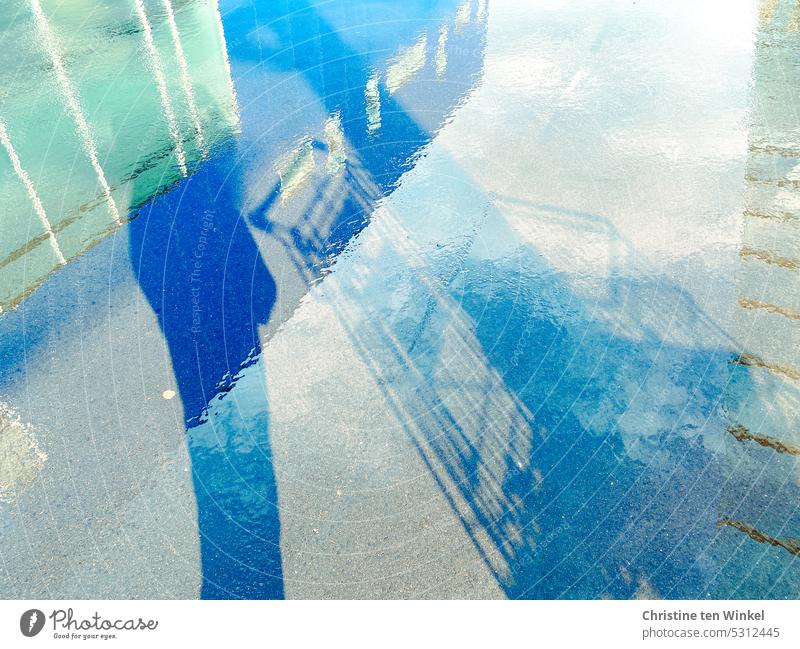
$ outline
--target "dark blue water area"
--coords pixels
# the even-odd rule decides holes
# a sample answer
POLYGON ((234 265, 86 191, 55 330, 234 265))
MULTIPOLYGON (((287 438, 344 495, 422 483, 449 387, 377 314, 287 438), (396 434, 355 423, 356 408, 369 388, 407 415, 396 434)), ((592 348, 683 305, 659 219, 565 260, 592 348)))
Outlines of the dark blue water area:
MULTIPOLYGON (((368 332, 350 331, 364 360, 383 380, 385 398, 396 405, 398 418, 411 411, 421 415, 406 430, 506 594, 513 598, 678 598, 794 596, 798 582, 791 552, 775 552, 718 526, 721 515, 744 518, 776 531, 798 522, 793 460, 767 449, 755 459, 725 432, 726 425, 756 392, 750 371, 732 362, 736 355, 729 343, 705 344, 689 332, 715 329, 715 324, 683 287, 659 273, 612 277, 597 293, 576 293, 565 277, 552 269, 535 248, 522 244, 511 257, 476 263, 465 250, 447 255, 430 251, 419 277, 386 278, 387 284, 412 287, 405 318, 392 315, 392 301, 381 302, 368 332), (487 417, 476 431, 463 425, 462 404, 452 393, 454 357, 475 358, 461 367, 466 392, 472 365, 481 376, 481 362, 498 375, 518 406, 497 409, 496 385, 466 399, 485 399, 484 406, 469 405, 487 417), (465 315, 470 325, 461 345, 446 344, 447 332, 465 315), (393 374, 383 349, 390 349, 402 369, 393 374), (634 332, 614 326, 614 318, 636 323, 634 332), (403 387, 406 375, 418 376, 409 394, 403 387), (669 323, 679 312, 682 326, 669 323)), ((564 211, 543 205, 557 215, 564 211)))
MULTIPOLYGON (((445 438, 438 427, 425 431, 430 464, 443 463, 451 477, 470 476, 457 484, 480 528, 475 534, 489 533, 493 552, 501 555, 509 570, 495 575, 509 597, 518 598, 631 598, 642 586, 639 578, 644 575, 650 588, 662 597, 705 597, 707 571, 695 562, 715 536, 724 467, 703 444, 698 426, 712 429, 720 424, 720 402, 728 374, 729 352, 676 347, 651 334, 636 342, 614 335, 590 316, 590 305, 578 301, 552 276, 542 275, 521 291, 507 268, 483 263, 462 276, 453 297, 476 324, 475 334, 493 367, 524 405, 531 436, 527 441, 537 471, 519 469, 510 450, 504 462, 503 479, 489 486, 479 466, 487 460, 472 445, 466 453, 449 438, 459 435, 456 429, 445 438), (642 421, 643 449, 633 457, 615 423, 632 405, 633 395, 622 387, 645 385, 649 373, 661 364, 685 389, 689 399, 660 413, 670 424, 658 430, 642 421), (504 512, 500 515, 486 503, 488 491, 504 512)), ((395 339, 404 340, 428 390, 436 391, 437 379, 431 359, 438 355, 441 323, 435 317, 423 332, 395 331, 395 339)), ((444 400, 433 395, 431 408, 442 411, 440 419, 450 422, 444 400)), ((493 422, 486 422, 486 436, 492 431, 493 422)), ((633 290, 650 289, 645 282, 633 290)))
MULTIPOLYGON (((425 35, 432 50, 440 25, 453 15, 459 3, 451 1, 399 3, 389 2, 289 2, 245 4, 225 14, 225 26, 242 114, 242 135, 238 149, 243 165, 259 158, 272 142, 293 133, 293 126, 304 121, 305 114, 322 107, 328 115, 339 114, 347 145, 346 188, 322 247, 302 234, 303 223, 298 223, 286 236, 309 267, 327 266, 366 223, 374 202, 389 193, 453 111, 476 85, 480 77, 485 35, 481 27, 472 25, 451 37, 450 45, 458 54, 450 59, 445 77, 437 77, 430 60, 410 85, 395 96, 381 83, 381 128, 370 132, 365 88, 369 79, 386 67, 387 61, 425 35), (312 91, 317 104, 285 107, 287 99, 284 93, 292 91, 291 81, 298 79, 312 91), (273 88, 267 84, 263 75, 290 74, 289 78, 273 88), (264 30, 270 34, 268 40, 256 37, 264 30), (413 114, 408 112, 407 105, 413 105, 413 114)), ((272 234, 276 225, 262 218, 280 195, 277 184, 260 205, 251 209, 254 224, 272 234)), ((324 193, 325 185, 318 187, 319 197, 324 193)), ((322 141, 314 145, 324 149, 322 141)))
MULTIPOLYGON (((498 535, 496 543, 511 555, 512 574, 504 583, 511 597, 556 598, 632 597, 640 585, 636 576, 645 576, 656 593, 676 597, 703 597, 704 573, 693 563, 715 534, 722 470, 714 455, 704 447, 698 426, 712 428, 720 422, 720 401, 728 373, 728 352, 677 347, 650 333, 635 343, 612 334, 588 313, 588 305, 571 302, 568 316, 558 322, 544 315, 554 308, 544 308, 540 297, 557 294, 557 286, 539 286, 542 291, 532 303, 513 295, 495 296, 487 303, 474 297, 482 294, 474 286, 465 290, 463 308, 480 319, 475 332, 494 365, 531 413, 532 428, 538 432, 533 451, 543 481, 536 486, 531 475, 517 472, 501 488, 508 503, 520 503, 508 509, 518 525, 529 526, 534 521, 547 533, 515 548, 498 535), (688 402, 662 407, 661 416, 671 423, 659 430, 641 421, 644 449, 633 458, 615 422, 630 408, 635 397, 622 386, 644 386, 648 375, 660 364, 685 388, 688 402), (529 351, 510 363, 507 350, 521 346, 529 351)), ((498 272, 485 267, 474 275, 498 276, 498 272)), ((488 528, 503 530, 503 519, 488 528)), ((633 290, 647 291, 646 281, 633 290)))

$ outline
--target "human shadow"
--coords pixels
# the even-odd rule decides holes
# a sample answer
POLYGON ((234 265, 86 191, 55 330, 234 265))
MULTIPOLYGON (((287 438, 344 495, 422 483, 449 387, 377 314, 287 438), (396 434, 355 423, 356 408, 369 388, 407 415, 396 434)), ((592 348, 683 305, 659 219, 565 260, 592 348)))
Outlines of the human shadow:
POLYGON ((276 285, 239 213, 234 150, 208 162, 168 193, 149 202, 129 226, 131 265, 141 288, 155 312, 170 353, 172 367, 184 409, 197 505, 202 567, 202 598, 275 598, 283 596, 277 493, 269 443, 266 396, 263 392, 259 418, 233 417, 214 426, 214 435, 194 436, 195 427, 207 419, 206 409, 212 398, 231 389, 248 360, 256 359, 260 353, 259 326, 267 322, 276 299, 276 285))
MULTIPOLYGON (((232 62, 246 69, 255 66, 305 79, 327 114, 339 116, 348 159, 339 173, 315 176, 305 203, 282 203, 278 178, 255 206, 243 207, 252 167, 270 172, 275 161, 252 153, 273 135, 256 98, 260 92, 257 76, 236 79, 240 97, 242 133, 233 147, 210 158, 169 191, 146 202, 130 225, 130 259, 139 285, 154 310, 168 348, 186 422, 198 514, 203 598, 281 598, 284 592, 280 550, 280 516, 268 429, 268 402, 260 362, 264 325, 274 326, 292 310, 298 297, 282 297, 274 278, 283 263, 294 264, 309 287, 351 239, 363 229, 376 202, 393 189, 399 177, 413 165, 415 156, 475 82, 481 49, 465 49, 470 74, 462 75, 427 105, 428 126, 419 124, 383 87, 381 133, 370 133, 364 88, 376 67, 344 40, 310 2, 263 3, 235 8, 223 17, 232 62), (255 233, 278 241, 282 256, 273 258, 259 246, 255 233), (258 35, 260 29, 270 30, 270 49, 258 35), (309 226, 312 214, 321 218, 309 226)), ((420 32, 415 12, 432 17, 430 30, 437 30, 444 8, 424 3, 404 11, 404 20, 393 23, 373 13, 386 52, 394 53, 420 32)), ((314 141, 316 155, 329 153, 325 142, 314 141)), ((455 63, 450 74, 461 75, 455 63)), ((455 3, 443 2, 449 11, 455 3)))

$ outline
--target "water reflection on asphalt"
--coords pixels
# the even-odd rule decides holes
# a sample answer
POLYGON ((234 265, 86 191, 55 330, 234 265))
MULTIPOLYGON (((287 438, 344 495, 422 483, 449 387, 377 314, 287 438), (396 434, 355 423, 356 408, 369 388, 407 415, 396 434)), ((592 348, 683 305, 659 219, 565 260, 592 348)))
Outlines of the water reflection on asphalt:
POLYGON ((79 584, 88 596, 318 597, 747 598, 796 596, 798 407, 798 238, 797 13, 792 2, 672 4, 488 1, 291 3, 182 2, 132 0, 125 11, 86 4, 88 14, 22 0, 4 15, 6 39, 22 39, 28 29, 38 44, 13 64, 36 69, 53 94, 41 110, 54 117, 51 154, 20 106, 38 91, 23 85, 0 103, 3 204, 25 206, 5 217, 0 274, 3 367, 0 396, 36 435, 38 478, 2 479, 27 486, 0 507, 0 541, 7 574, 0 573, 0 594, 68 596, 77 592, 56 576, 55 539, 70 557, 103 558, 79 584), (139 538, 139 563, 158 577, 125 585, 112 575, 127 538, 139 538), (102 416, 103 400, 80 399, 102 384, 109 352, 121 359, 111 372, 116 413, 102 416), (111 100, 101 61, 79 66, 85 41, 119 67, 111 100), (57 451, 75 445, 90 421, 94 452, 57 451), (135 439, 147 428, 153 439, 133 453, 121 428, 135 439), (88 532, 58 521, 90 512, 88 532), (103 341, 86 341, 93 326, 115 331, 103 341), (160 570, 155 559, 163 554, 180 559, 160 570), (177 511, 158 512, 170 492, 177 511), (36 519, 46 501, 53 521, 36 519))

